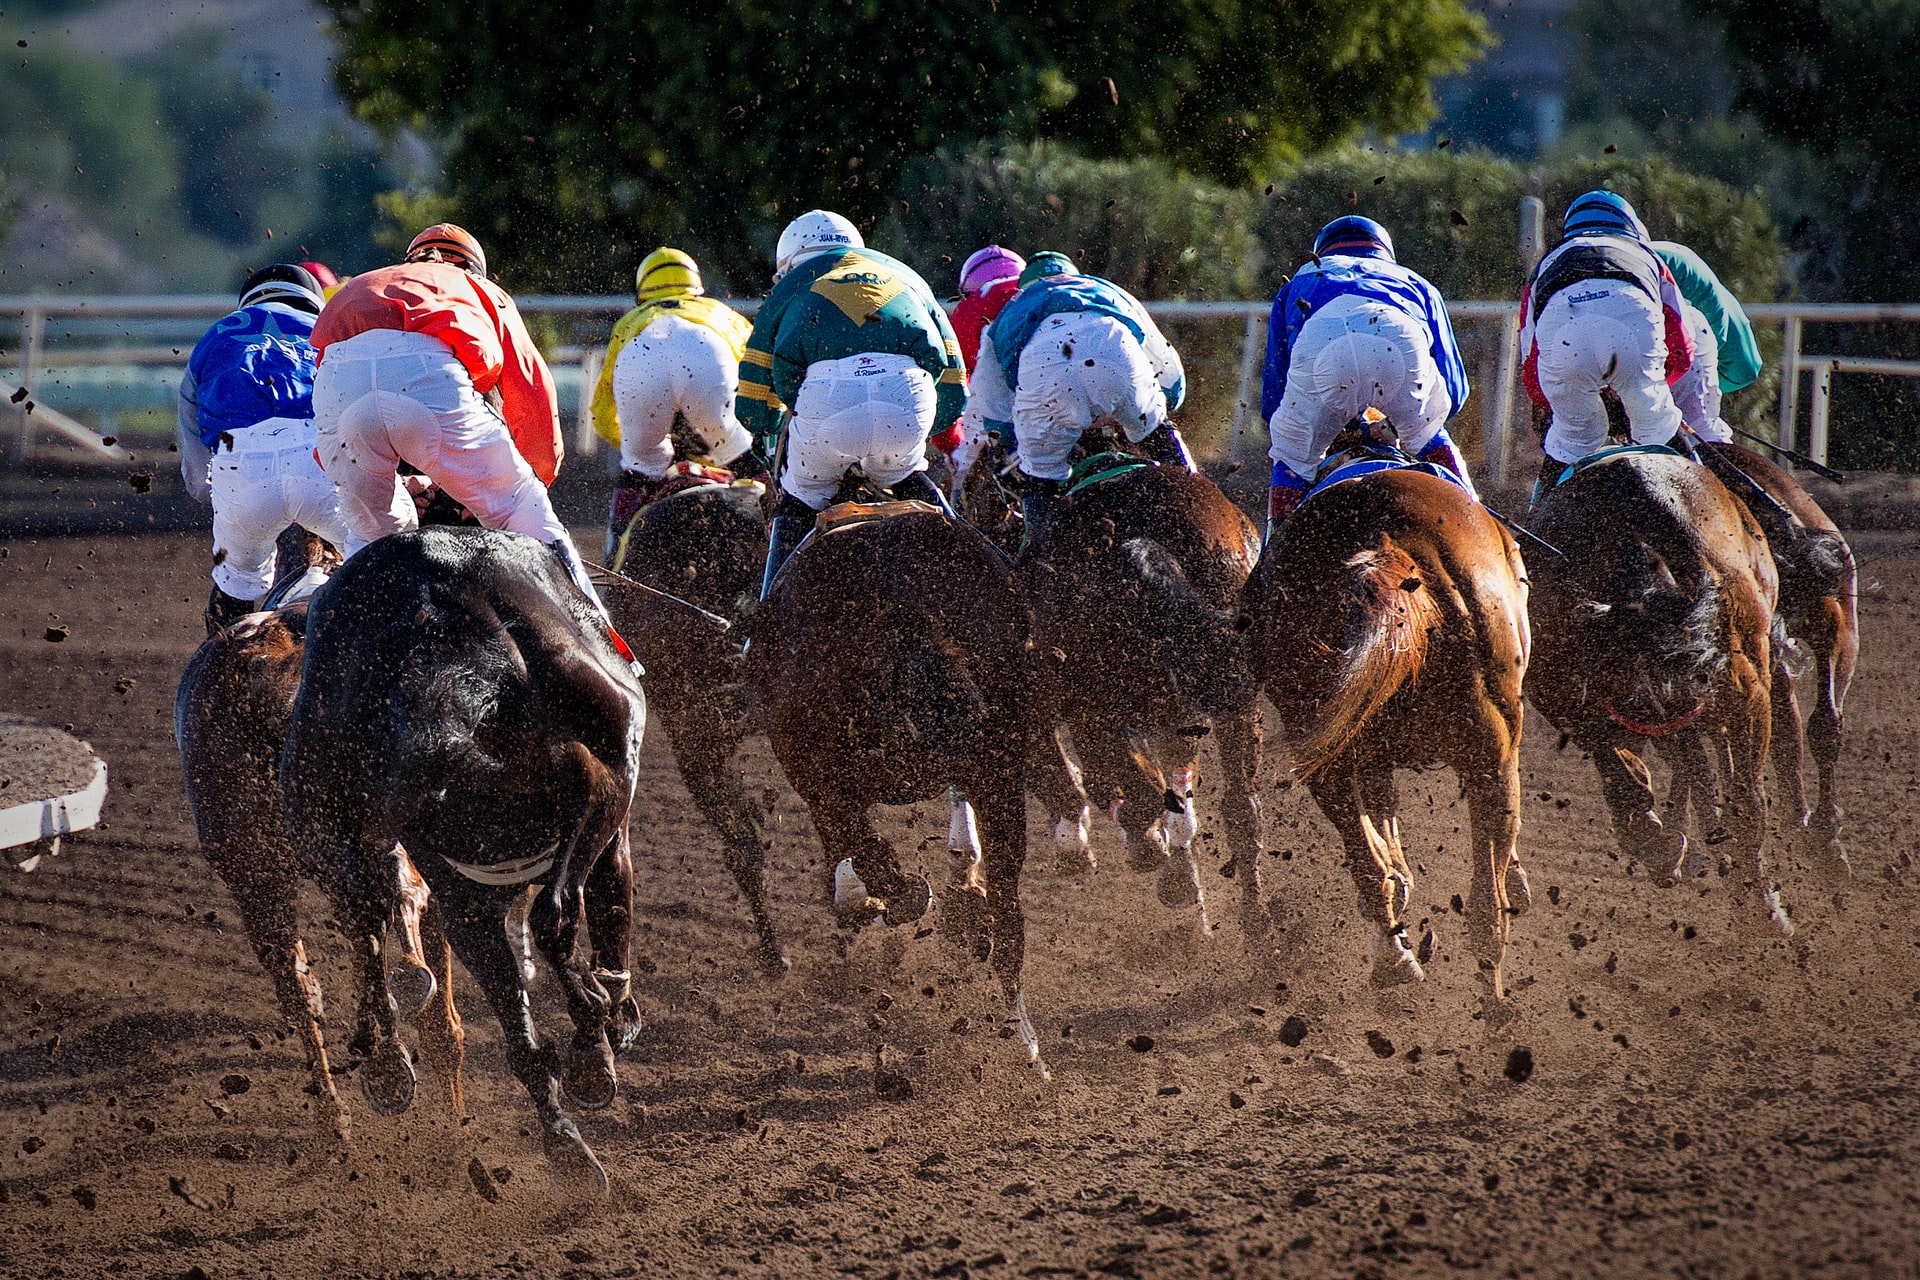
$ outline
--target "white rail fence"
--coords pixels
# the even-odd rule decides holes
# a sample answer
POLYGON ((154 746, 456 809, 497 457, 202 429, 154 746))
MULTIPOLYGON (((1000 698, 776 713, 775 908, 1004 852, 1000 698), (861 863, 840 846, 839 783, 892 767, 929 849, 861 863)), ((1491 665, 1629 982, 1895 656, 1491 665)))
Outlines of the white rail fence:
MULTIPOLYGON (((189 346, 163 345, 48 346, 48 321, 55 319, 140 322, 218 318, 233 307, 229 295, 70 298, 0 295, 0 317, 18 316, 21 337, 17 350, 0 353, 0 368, 11 372, 16 462, 29 457, 36 428, 50 429, 95 456, 120 457, 120 450, 88 426, 36 399, 42 376, 52 369, 110 366, 184 366, 189 346)), ((1753 320, 1783 326, 1778 443, 1796 448, 1802 375, 1811 375, 1806 453, 1825 464, 1829 449, 1832 378, 1837 374, 1920 377, 1920 362, 1808 354, 1801 350, 1804 326, 1920 321, 1920 305, 1756 304, 1745 308, 1753 320)), ((1482 465, 1488 480, 1498 483, 1506 476, 1517 448, 1518 303, 1501 301, 1466 301, 1448 304, 1457 326, 1492 325, 1496 334, 1475 380, 1485 426, 1482 465)), ((1270 304, 1263 302, 1174 302, 1148 303, 1148 309, 1158 320, 1239 323, 1243 333, 1230 435, 1235 457, 1261 453, 1257 407, 1270 304)), ((523 314, 612 320, 633 305, 625 296, 526 296, 518 301, 523 314)), ((592 454, 598 444, 588 420, 587 397, 601 365, 601 344, 558 347, 549 354, 556 365, 577 365, 583 386, 574 441, 577 452, 592 454)), ((728 300, 749 316, 758 309, 758 300, 728 300)))

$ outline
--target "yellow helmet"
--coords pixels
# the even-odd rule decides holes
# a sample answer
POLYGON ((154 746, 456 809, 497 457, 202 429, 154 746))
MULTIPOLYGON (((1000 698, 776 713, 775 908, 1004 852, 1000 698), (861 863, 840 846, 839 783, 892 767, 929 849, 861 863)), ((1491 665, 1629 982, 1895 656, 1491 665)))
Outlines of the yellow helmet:
POLYGON ((679 295, 702 295, 704 289, 698 265, 691 256, 675 248, 663 247, 646 256, 636 272, 636 300, 643 302, 679 295))

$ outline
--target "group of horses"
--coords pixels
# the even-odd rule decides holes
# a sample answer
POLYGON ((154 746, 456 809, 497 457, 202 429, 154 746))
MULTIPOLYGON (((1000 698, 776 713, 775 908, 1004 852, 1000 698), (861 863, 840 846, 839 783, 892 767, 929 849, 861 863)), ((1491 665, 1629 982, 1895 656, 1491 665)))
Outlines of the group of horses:
MULTIPOLYGON (((494 1006, 555 1164, 607 1181, 566 1108, 602 1108, 616 1096, 614 1057, 642 1032, 628 965, 635 865, 627 825, 649 708, 747 903, 763 972, 788 968, 767 904, 765 815, 733 763, 744 737, 763 730, 825 849, 823 887, 843 928, 919 921, 937 896, 870 825, 871 808, 947 797, 952 808, 937 923, 970 956, 991 963, 1027 1061, 1046 1073, 1022 987, 1028 795, 1046 809, 1059 873, 1094 873, 1089 821, 1096 805, 1117 823, 1130 870, 1158 874, 1158 898, 1214 929, 1197 863, 1195 778, 1207 737, 1217 745, 1225 836, 1245 934, 1267 937, 1280 919, 1262 889, 1260 699, 1272 702, 1289 745, 1288 779, 1305 785, 1340 837, 1372 934, 1375 983, 1417 981, 1433 948, 1406 928, 1412 876, 1401 833, 1394 771, 1443 764, 1455 770, 1470 816, 1468 931, 1490 1012, 1505 1009, 1504 947, 1530 896, 1518 858, 1522 693, 1598 766, 1620 846, 1662 880, 1705 872, 1702 848, 1730 842, 1778 927, 1792 928, 1761 859, 1766 754, 1823 869, 1844 873, 1833 790, 1842 704, 1855 653, 1852 559, 1836 530, 1787 473, 1744 451, 1694 460, 1664 451, 1621 450, 1571 470, 1519 531, 1431 467, 1363 466, 1331 476, 1269 542, 1206 476, 1123 457, 1096 458, 1029 545, 1008 538, 1004 510, 975 490, 968 523, 919 504, 833 507, 758 602, 767 525, 754 487, 706 484, 658 500, 634 518, 603 588, 617 635, 569 581, 553 550, 512 535, 432 526, 378 541, 336 571, 309 599, 268 609, 210 637, 188 665, 176 701, 176 728, 195 827, 307 1052, 316 1093, 346 1133, 294 906, 303 875, 324 886, 355 955, 359 1005, 347 1046, 377 1112, 409 1107, 416 1079, 395 1015, 433 1008, 417 1030, 460 1112, 461 1025, 450 992, 456 955, 494 1006), (562 982, 575 1032, 565 1051, 540 1040, 526 993, 534 948, 562 982), (1819 667, 1809 739, 1818 769, 1818 806, 1803 802, 1793 672, 1806 652, 1819 667), (1651 743, 1673 767, 1664 801, 1643 758, 1651 743)), ((326 552, 295 529, 282 541, 282 576, 326 552)))

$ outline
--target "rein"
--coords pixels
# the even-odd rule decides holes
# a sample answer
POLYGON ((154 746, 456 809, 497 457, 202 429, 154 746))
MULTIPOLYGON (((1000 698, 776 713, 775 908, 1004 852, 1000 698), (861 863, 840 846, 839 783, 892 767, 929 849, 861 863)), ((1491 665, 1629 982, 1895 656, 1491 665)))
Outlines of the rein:
POLYGON ((582 560, 588 569, 603 575, 610 580, 660 599, 684 610, 715 626, 718 630, 725 631, 732 629, 733 621, 704 609, 681 597, 637 581, 613 569, 582 560))
POLYGON ((1689 726, 1705 711, 1706 702, 1700 701, 1692 709, 1680 716, 1660 724, 1647 724, 1631 720, 1618 713, 1610 703, 1605 703, 1605 710, 1610 721, 1636 735, 1647 738, 1666 736, 1689 726))

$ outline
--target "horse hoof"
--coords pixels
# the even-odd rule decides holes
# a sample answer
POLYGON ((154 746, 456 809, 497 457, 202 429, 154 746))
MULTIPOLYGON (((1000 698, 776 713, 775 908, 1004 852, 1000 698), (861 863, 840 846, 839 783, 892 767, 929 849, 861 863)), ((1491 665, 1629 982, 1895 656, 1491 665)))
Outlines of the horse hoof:
POLYGON ((1801 856, 1821 875, 1831 882, 1844 883, 1852 878, 1852 868, 1849 856, 1838 836, 1836 827, 1807 827, 1800 832, 1798 843, 1801 856))
POLYGON ((1249 940, 1264 939, 1273 933, 1275 926, 1268 906, 1255 896, 1243 899, 1240 912, 1240 923, 1242 934, 1249 940))
POLYGON ((791 961, 785 949, 776 942, 769 940, 764 940, 755 947, 755 961, 762 974, 771 977, 783 976, 791 970, 791 961))
POLYGON ((1684 835, 1681 837, 1683 853, 1675 874, 1677 880, 1706 879, 1709 873, 1709 864, 1703 843, 1694 841, 1684 835))
POLYGON ((1426 975, 1421 964, 1401 934, 1394 934, 1386 949, 1376 958, 1371 978, 1372 985, 1377 988, 1389 988, 1424 981, 1426 975))
POLYGON ((1090 874, 1097 868, 1097 861, 1090 849, 1088 827, 1088 809, 1084 806, 1075 819, 1060 818, 1053 824, 1053 837, 1056 853, 1056 869, 1064 876, 1081 876, 1090 874))
POLYGON ((886 900, 882 913, 886 924, 893 925, 912 923, 922 918, 931 904, 932 899, 931 886, 925 878, 917 875, 909 875, 904 878, 900 891, 886 900))
POLYGON ((1792 938, 1796 930, 1776 888, 1769 888, 1763 896, 1763 902, 1767 909, 1769 922, 1782 938, 1792 938))
POLYGON ((610 1013, 609 1040, 615 1054, 627 1053, 638 1041, 645 1024, 635 999, 631 994, 614 1006, 610 1013))
POLYGON ((386 970, 385 981, 389 995, 401 1013, 411 1015, 426 1007, 437 991, 437 981, 432 971, 424 965, 401 963, 386 970))
POLYGON ((571 1120, 562 1117, 548 1127, 543 1137, 543 1145, 547 1156, 560 1180, 587 1184, 599 1198, 610 1194, 610 1181, 604 1168, 571 1120))
POLYGON ((1098 869, 1097 858, 1088 847, 1073 848, 1057 848, 1054 865, 1056 873, 1064 877, 1078 879, 1091 877, 1098 869))
POLYGON ((390 1038, 381 1043, 368 1058, 361 1068, 361 1084, 369 1103, 377 1113, 384 1115, 402 1114, 410 1109, 415 1095, 416 1075, 409 1055, 400 1041, 390 1038))
POLYGON ((967 883, 950 884, 942 893, 938 921, 943 937, 956 946, 974 948, 983 936, 986 904, 985 888, 967 883))
POLYGON ((1164 840, 1155 832, 1151 831, 1136 838, 1122 828, 1122 835, 1128 869, 1136 874, 1146 874, 1160 871, 1166 863, 1168 855, 1164 840))
MULTIPOLYGON (((1532 907, 1532 898, 1529 879, 1524 868, 1516 858, 1509 862, 1505 878, 1505 886, 1509 912, 1512 917, 1524 916, 1532 907)), ((1427 940, 1423 939, 1423 949, 1427 946, 1427 940)), ((1433 935, 1430 931, 1426 938, 1431 939, 1433 935)))
POLYGON ((571 1106, 583 1111, 598 1111, 610 1106, 617 1094, 618 1079, 614 1064, 612 1047, 603 1037, 584 1048, 576 1047, 566 1064, 561 1080, 564 1097, 571 1106))
POLYGON ((1404 915, 1411 900, 1412 880, 1406 875, 1397 871, 1390 874, 1389 880, 1392 886, 1394 913, 1396 917, 1404 915))
POLYGON ((1197 869, 1191 858, 1181 856, 1164 859, 1157 887, 1157 896, 1162 905, 1177 910, 1197 905, 1202 898, 1197 869))

